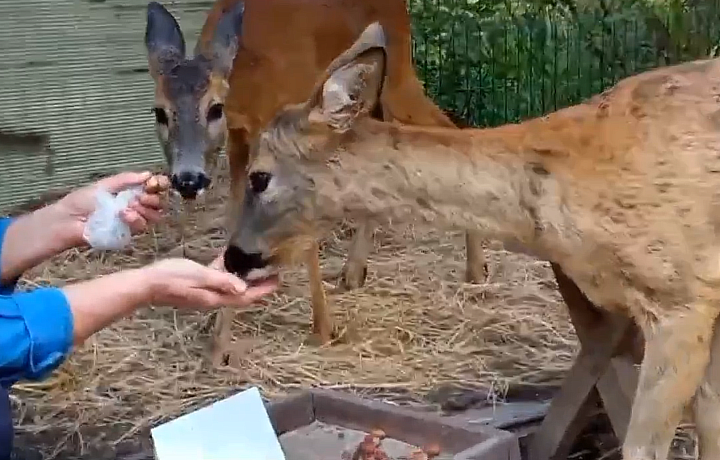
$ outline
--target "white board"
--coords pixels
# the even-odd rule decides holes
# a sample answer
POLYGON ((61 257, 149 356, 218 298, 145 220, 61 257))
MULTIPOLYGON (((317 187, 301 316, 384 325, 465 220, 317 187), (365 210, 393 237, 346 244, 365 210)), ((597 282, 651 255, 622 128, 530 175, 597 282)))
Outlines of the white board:
POLYGON ((156 460, 286 460, 283 451, 272 426, 258 389, 253 387, 230 397, 161 425, 151 430, 156 460))

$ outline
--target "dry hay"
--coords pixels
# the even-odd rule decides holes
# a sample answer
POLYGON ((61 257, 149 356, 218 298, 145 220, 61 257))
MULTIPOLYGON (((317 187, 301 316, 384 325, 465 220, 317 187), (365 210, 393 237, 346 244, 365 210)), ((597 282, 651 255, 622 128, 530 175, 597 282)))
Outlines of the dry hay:
MULTIPOLYGON (((446 384, 487 389, 497 395, 513 383, 558 384, 575 356, 577 343, 548 264, 490 247, 488 252, 491 273, 488 283, 475 285, 462 284, 465 262, 464 238, 462 233, 446 233, 411 227, 379 230, 375 237, 376 250, 370 257, 366 286, 354 292, 329 294, 337 323, 345 328, 346 342, 325 349, 306 345, 311 321, 306 270, 302 267, 284 274, 282 290, 263 304, 238 314, 234 327, 236 353, 230 367, 212 369, 209 358, 211 316, 206 313, 181 313, 166 307, 147 309, 101 332, 73 354, 69 361, 46 382, 18 384, 12 392, 20 414, 20 444, 32 446, 50 458, 113 458, 109 452, 138 449, 136 438, 147 442, 147 428, 250 385, 257 385, 268 398, 312 386, 342 389, 410 403, 420 402, 429 391, 446 384)), ((26 285, 62 284, 144 264, 168 254, 178 244, 180 232, 172 220, 136 240, 132 248, 119 254, 71 251, 33 270, 26 278, 26 285)), ((197 225, 183 231, 190 257, 209 263, 223 243, 221 200, 213 193, 207 197, 205 209, 194 214, 197 225)), ((346 229, 341 229, 323 245, 323 273, 338 273, 344 260, 349 241, 346 229)), ((214 189, 225 190, 226 182, 214 189)))

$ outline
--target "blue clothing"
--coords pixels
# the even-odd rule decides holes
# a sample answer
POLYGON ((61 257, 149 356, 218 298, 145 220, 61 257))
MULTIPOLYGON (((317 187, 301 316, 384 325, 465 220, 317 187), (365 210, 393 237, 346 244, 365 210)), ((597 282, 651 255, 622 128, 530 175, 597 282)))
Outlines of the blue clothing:
MULTIPOLYGON (((52 287, 37 288, 31 291, 15 292, 15 282, 0 287, 0 387, 7 388, 20 379, 35 380, 43 379, 60 365, 65 359, 71 348, 73 340, 73 321, 70 307, 64 294, 60 289, 52 287)), ((12 218, 0 218, 0 258, 6 231, 12 221, 12 218)), ((25 244, 34 244, 29 241, 25 244)))

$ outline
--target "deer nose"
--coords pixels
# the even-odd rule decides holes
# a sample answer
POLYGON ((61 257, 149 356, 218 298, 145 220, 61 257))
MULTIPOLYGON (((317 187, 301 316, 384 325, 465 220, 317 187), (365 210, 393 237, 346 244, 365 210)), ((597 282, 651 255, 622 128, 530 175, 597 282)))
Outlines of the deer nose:
POLYGON ((184 199, 194 199, 211 184, 211 179, 201 172, 191 172, 185 171, 171 175, 171 182, 172 188, 178 192, 182 197, 184 199))
POLYGON ((249 273, 253 270, 265 268, 268 264, 261 253, 247 253, 239 247, 234 245, 229 245, 226 250, 223 257, 224 266, 227 271, 234 274, 242 279, 246 279, 249 273))

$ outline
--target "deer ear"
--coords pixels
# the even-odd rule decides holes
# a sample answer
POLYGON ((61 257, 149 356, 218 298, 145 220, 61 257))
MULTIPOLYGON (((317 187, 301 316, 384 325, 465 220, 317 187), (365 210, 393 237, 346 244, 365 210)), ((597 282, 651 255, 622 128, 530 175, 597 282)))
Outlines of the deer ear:
POLYGON ((228 78, 232 69, 234 60, 239 46, 239 37, 242 31, 244 8, 244 1, 238 1, 233 3, 229 10, 224 11, 216 24, 214 33, 211 39, 206 43, 198 42, 195 52, 196 55, 202 55, 210 61, 214 72, 220 75, 224 78, 228 78))
POLYGON ((153 1, 148 4, 147 11, 147 20, 145 36, 145 43, 148 54, 148 62, 151 75, 156 76, 165 73, 185 57, 185 40, 178 24, 174 17, 158 2, 153 1))
POLYGON ((353 46, 331 63, 308 103, 310 122, 324 122, 337 132, 343 132, 349 130, 358 118, 369 114, 377 106, 382 91, 385 75, 386 55, 385 33, 379 23, 373 23, 364 30, 353 46))

